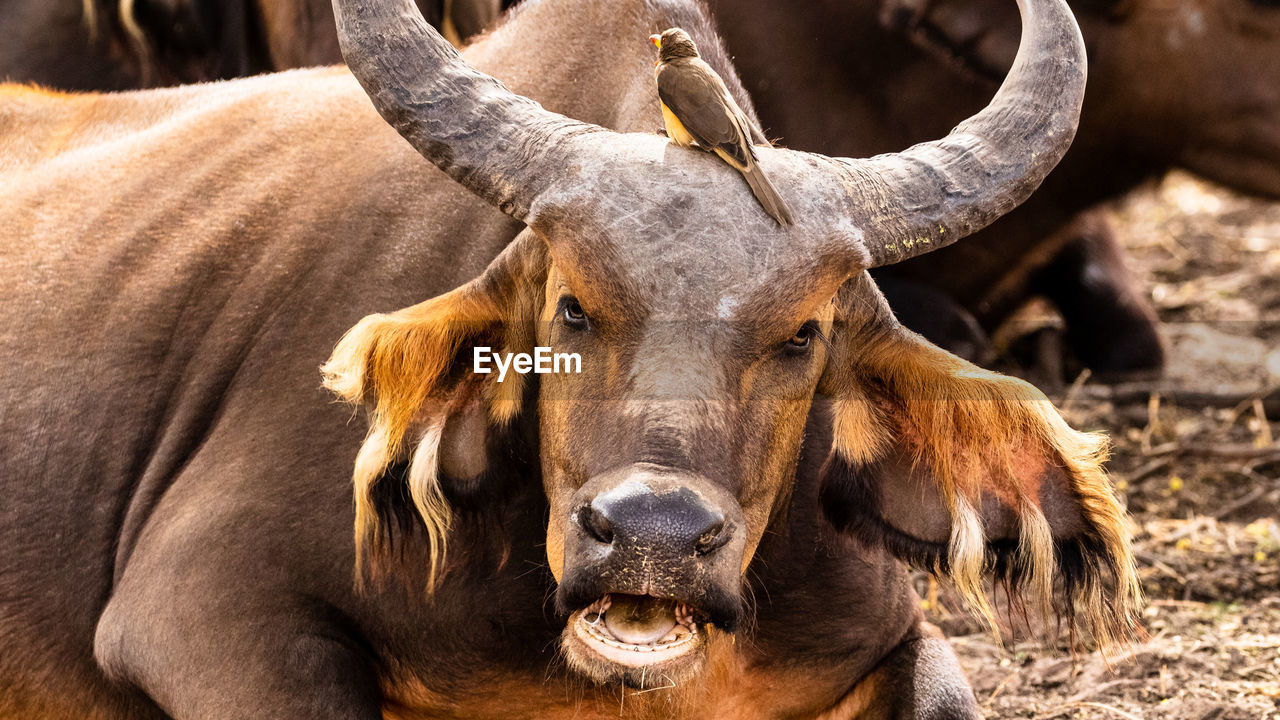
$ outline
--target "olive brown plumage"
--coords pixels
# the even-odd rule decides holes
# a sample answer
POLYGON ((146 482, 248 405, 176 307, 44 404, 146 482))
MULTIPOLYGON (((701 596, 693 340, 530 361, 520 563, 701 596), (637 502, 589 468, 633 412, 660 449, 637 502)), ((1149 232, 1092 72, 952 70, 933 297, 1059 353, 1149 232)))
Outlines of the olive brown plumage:
POLYGON ((760 168, 753 144, 770 144, 735 101, 718 74, 700 58, 695 44, 686 32, 679 28, 672 28, 649 38, 660 51, 654 70, 667 137, 682 146, 696 145, 717 155, 741 173, 765 211, 781 225, 786 226, 793 222, 790 210, 760 168))

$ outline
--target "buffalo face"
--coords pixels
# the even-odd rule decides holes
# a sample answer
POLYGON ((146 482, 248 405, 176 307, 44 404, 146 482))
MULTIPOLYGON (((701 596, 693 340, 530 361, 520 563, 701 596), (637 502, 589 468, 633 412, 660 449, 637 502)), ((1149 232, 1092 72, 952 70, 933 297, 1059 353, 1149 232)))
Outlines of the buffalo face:
POLYGON ((832 299, 844 276, 837 262, 826 269, 801 265, 795 256, 770 267, 755 240, 742 239, 737 249, 712 255, 686 252, 696 237, 675 233, 633 246, 614 245, 608 266, 584 257, 562 256, 551 263, 540 321, 538 344, 582 357, 582 372, 541 375, 538 408, 543 479, 550 507, 547 559, 558 581, 557 604, 569 618, 562 642, 570 662, 596 679, 662 684, 699 666, 710 627, 733 631, 743 617, 743 575, 769 523, 785 502, 798 457, 802 429, 827 356, 822 339, 831 329, 832 299), (788 286, 787 277, 811 277, 802 287, 788 286), (675 267, 667 259, 680 253, 686 260, 675 267))
MULTIPOLYGON (((385 118, 422 154, 467 188, 528 226, 477 279, 447 294, 395 313, 366 317, 342 339, 324 370, 328 387, 371 408, 371 430, 355 462, 357 573, 376 576, 397 570, 397 529, 417 529, 432 568, 440 569, 453 516, 448 486, 483 487, 509 471, 512 428, 533 427, 549 513, 545 548, 565 621, 561 643, 572 665, 594 681, 663 686, 696 673, 722 636, 750 623, 743 578, 770 523, 786 511, 805 424, 816 395, 829 400, 832 443, 822 480, 825 517, 840 528, 953 577, 975 606, 990 618, 982 584, 994 572, 1049 608, 1059 567, 1064 570, 1058 612, 1091 620, 1100 636, 1129 630, 1137 591, 1121 512, 1101 471, 1101 439, 1070 430, 1037 390, 957 360, 900 327, 865 271, 939 248, 990 222, 1027 197, 1070 145, 1083 95, 1083 46, 1061 0, 1035 0, 1019 61, 991 105, 940 141, 861 161, 759 147, 759 160, 794 212, 795 225, 780 228, 757 204, 738 173, 714 156, 646 134, 620 134, 553 114, 470 67, 404 3, 339 2, 334 5, 347 62, 385 118), (468 360, 477 345, 526 355, 538 348, 579 357, 581 371, 497 377, 474 372, 468 360), (1109 595, 1102 574, 1116 581, 1109 595)), ((633 63, 638 78, 650 73, 648 57, 633 63)))
POLYGON ((780 256, 762 252, 768 240, 743 239, 737 248, 710 255, 690 253, 679 266, 666 261, 693 240, 679 232, 635 246, 612 245, 609 264, 564 252, 527 230, 476 281, 443 296, 392 314, 370 316, 348 333, 325 368, 328 385, 349 399, 372 401, 373 428, 356 464, 357 540, 363 571, 377 576, 393 566, 391 531, 401 520, 382 498, 389 492, 410 498, 434 558, 443 551, 457 488, 493 483, 504 468, 488 449, 530 418, 536 423, 542 476, 549 508, 546 557, 558 582, 557 605, 567 620, 561 643, 571 664, 598 681, 664 685, 701 667, 711 629, 733 632, 744 618, 743 576, 769 523, 785 505, 797 464, 803 427, 827 361, 837 294, 847 269, 834 258, 804 259, 805 252, 780 256), (580 358, 580 372, 477 374, 470 360, 481 345, 499 352, 528 353, 536 347, 580 358), (387 472, 404 461, 409 467, 400 477, 387 472))

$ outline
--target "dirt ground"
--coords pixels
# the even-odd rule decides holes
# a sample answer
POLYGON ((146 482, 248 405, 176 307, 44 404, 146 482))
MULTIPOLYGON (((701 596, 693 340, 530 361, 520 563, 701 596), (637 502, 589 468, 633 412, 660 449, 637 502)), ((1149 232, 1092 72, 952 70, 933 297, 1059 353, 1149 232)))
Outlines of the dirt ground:
POLYGON ((1144 617, 1146 637, 1127 651, 1073 655, 1062 645, 1025 637, 999 644, 965 613, 949 592, 920 577, 927 613, 950 634, 988 718, 1128 718, 1192 720, 1280 719, 1280 442, 1280 205, 1245 199, 1176 172, 1152 188, 1134 194, 1110 210, 1130 255, 1130 267, 1157 307, 1170 362, 1162 380, 1104 387, 1083 376, 1052 395, 1076 427, 1107 431, 1115 441, 1111 472, 1132 513, 1139 570, 1148 599, 1144 617))

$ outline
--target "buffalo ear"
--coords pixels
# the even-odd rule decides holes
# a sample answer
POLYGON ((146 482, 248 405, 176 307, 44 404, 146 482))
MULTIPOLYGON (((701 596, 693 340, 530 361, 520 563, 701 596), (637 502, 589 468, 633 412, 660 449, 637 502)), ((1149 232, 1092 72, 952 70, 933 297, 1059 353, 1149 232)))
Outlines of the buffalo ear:
POLYGON ((446 294, 396 312, 366 316, 342 338, 321 370, 326 387, 348 402, 367 407, 371 428, 358 454, 353 475, 356 515, 357 578, 361 580, 381 578, 396 559, 404 559, 406 543, 420 534, 427 547, 429 590, 443 567, 446 539, 453 517, 446 480, 477 484, 486 474, 489 450, 506 436, 524 401, 524 376, 512 371, 499 383, 496 373, 476 375, 472 367, 472 347, 484 346, 510 353, 532 352, 533 328, 545 275, 545 255, 542 242, 526 230, 493 262, 481 277, 446 294))
POLYGON ((835 346, 819 389, 831 398, 833 447, 823 471, 822 503, 831 522, 868 542, 882 545, 901 558, 950 577, 967 600, 995 628, 995 618, 985 591, 987 578, 1003 582, 1013 598, 1031 601, 1039 611, 1067 620, 1074 631, 1076 621, 1085 621, 1100 644, 1130 636, 1141 594, 1134 569, 1126 519, 1103 469, 1107 450, 1104 436, 1072 430, 1044 395, 1028 383, 979 368, 940 349, 898 325, 874 288, 867 283, 851 288, 842 302, 835 346))

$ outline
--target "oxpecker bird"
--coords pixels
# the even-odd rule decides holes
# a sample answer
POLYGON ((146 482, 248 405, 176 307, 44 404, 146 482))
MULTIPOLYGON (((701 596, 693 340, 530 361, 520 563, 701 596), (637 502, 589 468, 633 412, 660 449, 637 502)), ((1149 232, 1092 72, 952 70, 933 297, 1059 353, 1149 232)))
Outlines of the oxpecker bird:
POLYGON ((793 224, 791 212, 758 165, 754 144, 770 144, 752 124, 730 94, 720 76, 700 58, 696 46, 686 32, 679 28, 672 28, 649 38, 659 50, 659 57, 655 65, 655 75, 666 132, 669 138, 680 146, 696 146, 716 154, 743 175, 755 196, 767 213, 783 226, 793 224))

